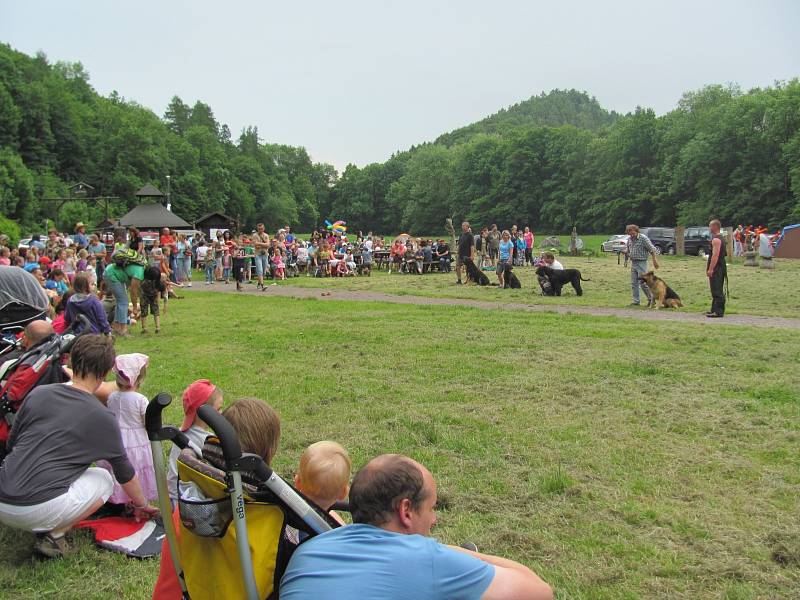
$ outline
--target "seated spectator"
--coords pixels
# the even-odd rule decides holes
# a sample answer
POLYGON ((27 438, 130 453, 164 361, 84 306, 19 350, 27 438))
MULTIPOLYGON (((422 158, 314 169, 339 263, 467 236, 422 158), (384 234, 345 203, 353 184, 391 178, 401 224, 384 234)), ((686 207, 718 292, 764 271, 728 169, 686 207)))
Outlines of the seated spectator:
POLYGON ((281 581, 280 596, 282 600, 301 600, 367 598, 391 598, 395 600, 418 600, 440 598, 456 598, 482 600, 532 600, 553 598, 551 588, 528 568, 513 561, 441 544, 428 536, 437 519, 434 510, 437 500, 436 484, 430 472, 417 462, 400 455, 384 455, 372 460, 356 474, 350 492, 350 505, 354 524, 336 529, 308 540, 296 549, 281 581))
MULTIPOLYGON (((349 454, 340 444, 330 441, 321 441, 311 445, 302 453, 298 472, 295 477, 295 487, 325 511, 329 511, 334 504, 347 499, 349 492, 349 487, 351 464, 349 454)), ((330 515, 342 524, 345 522, 333 511, 330 515)))
POLYGON ((423 273, 424 261, 425 260, 424 255, 423 246, 419 245, 414 253, 414 257, 416 273, 421 275, 423 273))
POLYGON ((431 245, 428 240, 424 240, 421 245, 423 264, 423 273, 431 270, 433 258, 433 254, 432 250, 431 245))
POLYGON ((451 270, 451 255, 449 245, 441 238, 438 243, 436 256, 439 261, 439 270, 444 273, 449 273, 451 270))
MULTIPOLYGON (((26 352, 47 339, 55 332, 50 322, 43 320, 36 320, 29 323, 25 328, 23 332, 20 349, 5 353, 0 358, 0 366, 5 366, 5 364, 16 360, 26 352)), ((5 371, 1 367, 0 372, 5 371)))
POLYGON ((8 526, 36 533, 35 551, 47 557, 64 556, 70 549, 64 535, 75 523, 90 516, 107 501, 113 490, 113 479, 106 470, 90 466, 102 458, 109 462, 118 481, 133 502, 134 515, 137 519, 155 516, 159 512, 148 505, 134 470, 125 453, 118 424, 113 415, 92 395, 105 379, 114 364, 115 356, 112 338, 86 334, 76 341, 71 351, 72 385, 52 384, 37 387, 31 391, 16 416, 8 442, 9 452, 0 471, 0 522, 8 526))
POLYGON ((45 288, 51 290, 55 291, 57 296, 62 296, 69 288, 65 273, 59 268, 56 267, 51 269, 45 284, 45 288))
POLYGON ((52 327, 54 332, 60 335, 66 332, 70 325, 66 321, 66 309, 73 294, 73 290, 69 290, 59 299, 58 299, 54 309, 54 315, 52 323, 52 327))
POLYGON ((555 270, 564 270, 564 266, 559 262, 551 252, 547 251, 542 253, 542 262, 547 266, 555 270))
MULTIPOLYGON (((91 292, 90 283, 90 276, 84 272, 80 272, 75 277, 73 287, 74 293, 68 301, 64 315, 65 324, 70 325, 81 315, 87 318, 91 333, 109 334, 111 330, 106 313, 100 300, 91 292)), ((85 328, 81 325, 77 325, 73 328, 76 333, 81 333, 85 328)))
MULTIPOLYGON (((185 417, 180 429, 186 434, 190 441, 194 443, 198 448, 202 448, 206 438, 209 434, 207 426, 197 414, 198 408, 206 403, 219 412, 223 404, 223 393, 221 389, 215 386, 208 379, 201 379, 195 381, 187 387, 182 396, 183 406, 185 417)), ((177 460, 181 450, 177 446, 173 446, 169 455, 167 478, 169 495, 173 501, 177 501, 177 460)))

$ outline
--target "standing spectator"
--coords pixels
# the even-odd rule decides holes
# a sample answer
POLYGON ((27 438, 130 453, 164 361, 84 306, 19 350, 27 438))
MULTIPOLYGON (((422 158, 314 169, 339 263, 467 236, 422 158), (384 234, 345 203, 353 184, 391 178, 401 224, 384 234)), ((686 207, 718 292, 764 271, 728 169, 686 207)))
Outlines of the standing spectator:
POLYGON ((144 255, 144 242, 137 227, 128 227, 128 238, 127 242, 128 248, 137 252, 144 255))
POLYGON ((426 272, 432 269, 433 256, 429 240, 422 240, 421 246, 423 257, 423 272, 426 272))
POLYGON ((41 240, 41 236, 38 234, 33 234, 29 246, 30 248, 34 248, 40 251, 45 250, 46 246, 41 240))
POLYGON ((263 223, 258 223, 256 232, 253 235, 252 239, 255 250, 255 261, 256 273, 258 280, 258 289, 262 290, 264 286, 264 275, 267 271, 269 267, 269 260, 268 253, 270 240, 269 236, 265 231, 265 227, 263 223))
POLYGON ((526 264, 533 265, 533 258, 534 234, 527 225, 524 230, 523 237, 525 244, 525 258, 526 264))
POLYGON ((724 283, 727 278, 727 271, 725 255, 726 251, 725 241, 720 233, 721 229, 721 225, 720 221, 715 219, 709 223, 709 228, 712 236, 711 243, 711 254, 708 258, 706 273, 709 280, 712 302, 711 310, 705 314, 710 318, 722 318, 724 315, 726 299, 724 291, 724 283))
POLYGON ((523 234, 519 231, 515 243, 515 255, 514 262, 515 266, 524 266, 526 259, 526 253, 527 249, 523 234))
POLYGON ((162 250, 168 258, 169 262, 170 275, 170 279, 173 283, 177 283, 176 271, 177 267, 175 251, 176 239, 168 227, 164 227, 161 231, 160 239, 159 239, 162 250), (168 246, 170 250, 166 250, 168 246))
POLYGON ((131 262, 122 268, 113 262, 106 267, 104 274, 104 281, 107 288, 111 290, 116 302, 112 329, 119 336, 128 336, 128 323, 129 291, 130 293, 130 300, 133 304, 134 315, 138 316, 139 310, 139 296, 140 284, 144 277, 145 266, 131 262))
POLYGON ((739 224, 734 233, 734 257, 739 257, 743 255, 744 229, 742 224, 739 224))
POLYGON ((501 235, 496 224, 492 224, 491 228, 487 235, 487 241, 488 243, 487 248, 490 262, 492 266, 495 266, 498 258, 499 246, 501 235))
POLYGON ((498 249, 499 259, 497 263, 496 272, 499 282, 499 286, 503 289, 505 286, 505 271, 508 266, 512 266, 513 262, 513 258, 514 242, 511 241, 511 233, 507 230, 502 231, 502 237, 498 249))
POLYGON ((94 234, 90 237, 90 241, 87 250, 89 254, 96 257, 95 267, 96 271, 96 281, 101 281, 102 279, 103 271, 105 267, 104 260, 106 256, 106 246, 100 240, 99 236, 94 234))
POLYGON ((475 248, 473 235, 470 229, 470 224, 466 221, 462 223, 462 232, 459 238, 458 243, 456 262, 456 266, 457 284, 462 284, 461 275, 463 266, 465 259, 474 260, 474 254, 475 248))
POLYGON ((625 250, 631 262, 632 306, 640 306, 640 296, 639 291, 640 287, 644 292, 650 306, 654 301, 652 293, 649 288, 644 282, 640 280, 640 276, 648 271, 648 257, 652 255, 653 266, 656 270, 659 266, 657 256, 658 250, 647 237, 639 232, 639 227, 634 224, 629 224, 626 228, 626 233, 630 236, 625 250))
POLYGON ((63 238, 59 236, 58 232, 55 228, 51 228, 48 232, 48 239, 45 245, 45 255, 54 260, 58 256, 59 251, 66 248, 66 244, 63 238))
POLYGON ((75 226, 73 238, 73 241, 78 248, 81 249, 88 247, 89 241, 86 235, 86 228, 84 222, 78 222, 75 226))
POLYGON ((191 246, 184 234, 179 234, 176 243, 176 252, 177 254, 176 263, 178 267, 178 282, 184 284, 188 287, 192 287, 191 278, 191 263, 192 255, 191 246))

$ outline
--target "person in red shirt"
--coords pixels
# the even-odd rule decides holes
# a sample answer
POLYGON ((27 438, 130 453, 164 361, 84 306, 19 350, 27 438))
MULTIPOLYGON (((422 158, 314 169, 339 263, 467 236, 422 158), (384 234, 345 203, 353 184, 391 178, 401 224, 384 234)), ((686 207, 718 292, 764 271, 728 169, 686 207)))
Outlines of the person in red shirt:
POLYGON ((169 247, 168 255, 170 274, 170 280, 177 285, 177 264, 176 239, 168 227, 161 229, 160 242, 162 249, 169 247))

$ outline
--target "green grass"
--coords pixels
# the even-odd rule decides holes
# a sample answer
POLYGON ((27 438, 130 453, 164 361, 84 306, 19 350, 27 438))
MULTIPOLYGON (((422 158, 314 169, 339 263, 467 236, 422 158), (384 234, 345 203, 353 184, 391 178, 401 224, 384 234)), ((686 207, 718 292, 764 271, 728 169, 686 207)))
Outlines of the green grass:
MULTIPOLYGON (((496 287, 480 288, 472 285, 454 286, 455 275, 446 275, 436 272, 421 276, 405 275, 374 270, 371 277, 335 278, 315 278, 303 276, 289 279, 279 285, 360 291, 445 298, 462 298, 533 305, 559 305, 597 307, 626 307, 631 301, 630 269, 618 264, 616 256, 603 255, 595 257, 558 257, 566 267, 580 269, 584 277, 592 280, 583 284, 585 296, 577 297, 570 285, 564 288, 562 297, 544 297, 539 294, 539 287, 532 267, 518 267, 514 269, 524 288, 519 290, 503 290, 496 287)), ((727 313, 791 317, 800 317, 800 260, 778 259, 774 271, 744 267, 741 260, 734 261, 728 268, 730 295, 727 305, 727 313)), ((710 308, 710 296, 703 257, 659 257, 661 266, 656 273, 679 293, 685 306, 681 311, 702 312, 710 308)), ((497 282, 495 273, 487 271, 490 281, 497 282)))
MULTIPOLYGON (((280 474, 292 474, 304 446, 320 439, 334 439, 348 447, 356 467, 381 452, 405 452, 427 465, 438 479, 440 496, 436 536, 448 543, 471 539, 483 550, 523 561, 553 585, 559 598, 793 598, 800 587, 800 393, 800 332, 724 328, 584 316, 381 303, 300 300, 197 292, 170 305, 163 333, 120 341, 119 351, 143 351, 152 357, 143 392, 150 395, 165 389, 177 398, 166 420, 180 421, 180 392, 194 378, 209 377, 225 391, 226 404, 241 396, 257 396, 272 404, 282 416, 283 434, 275 465, 280 474)), ((129 560, 96 549, 79 533, 77 556, 43 563, 30 558, 31 536, 0 527, 0 598, 149 598, 158 563, 129 560)), ((489 297, 500 290, 474 290, 489 297)))

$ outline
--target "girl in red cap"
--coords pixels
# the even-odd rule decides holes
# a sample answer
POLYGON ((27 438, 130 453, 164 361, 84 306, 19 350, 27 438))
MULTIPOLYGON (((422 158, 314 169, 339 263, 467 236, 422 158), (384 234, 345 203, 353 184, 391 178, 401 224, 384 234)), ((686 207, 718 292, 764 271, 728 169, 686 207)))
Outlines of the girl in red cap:
MULTIPOLYGON (((206 438, 209 434, 207 426, 197 415, 198 408, 205 404, 211 405, 216 411, 220 411, 223 404, 223 392, 206 379, 200 379, 189 385, 184 392, 182 398, 185 417, 181 429, 198 448, 202 448, 206 438)), ((173 502, 177 501, 177 460, 181 450, 177 446, 173 446, 169 456, 168 473, 167 475, 169 494, 173 502)))

